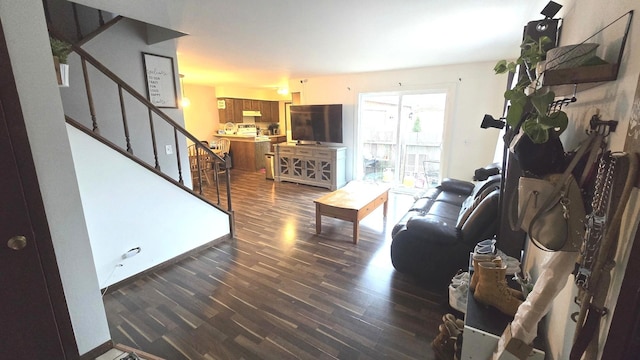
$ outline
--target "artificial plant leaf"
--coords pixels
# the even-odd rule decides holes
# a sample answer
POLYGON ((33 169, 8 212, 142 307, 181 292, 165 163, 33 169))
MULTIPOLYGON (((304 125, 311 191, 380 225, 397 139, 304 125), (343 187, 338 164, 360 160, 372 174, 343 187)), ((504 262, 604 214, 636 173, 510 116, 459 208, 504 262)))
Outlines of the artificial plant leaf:
POLYGON ((544 94, 536 94, 531 96, 531 100, 532 104, 536 110, 540 115, 545 115, 547 112, 550 104, 554 101, 555 97, 554 92, 550 91, 544 94))
POLYGON ((531 119, 523 122, 522 129, 529 137, 534 143, 539 144, 547 142, 549 138, 549 131, 547 128, 536 121, 531 119))
POLYGON ((504 94, 504 98, 507 100, 513 101, 515 99, 519 96, 518 94, 522 92, 517 89, 508 89, 510 90, 506 90, 504 94))
POLYGON ((567 114, 563 111, 557 111, 547 115, 538 117, 538 121, 540 124, 548 129, 552 129, 558 132, 558 134, 562 133, 568 126, 568 118, 567 114))
POLYGON ((496 74, 500 74, 505 73, 508 69, 506 60, 500 60, 494 67, 494 71, 496 74))
POLYGON ((527 101, 527 97, 522 90, 518 89, 514 89, 512 93, 509 94, 510 97, 507 99, 511 101, 512 105, 513 103, 521 105, 523 108, 527 101))
POLYGON ((524 105, 516 102, 512 102, 509 107, 506 118, 506 122, 509 126, 514 127, 518 124, 522 116, 524 108, 524 105))

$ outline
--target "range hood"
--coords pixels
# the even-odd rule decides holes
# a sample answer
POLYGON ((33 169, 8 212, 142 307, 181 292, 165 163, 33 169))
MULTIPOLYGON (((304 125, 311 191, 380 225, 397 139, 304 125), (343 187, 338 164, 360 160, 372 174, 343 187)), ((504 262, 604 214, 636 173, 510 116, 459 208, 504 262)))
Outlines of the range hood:
POLYGON ((243 117, 259 117, 261 116, 261 112, 259 111, 250 110, 248 111, 243 111, 242 114, 243 117))

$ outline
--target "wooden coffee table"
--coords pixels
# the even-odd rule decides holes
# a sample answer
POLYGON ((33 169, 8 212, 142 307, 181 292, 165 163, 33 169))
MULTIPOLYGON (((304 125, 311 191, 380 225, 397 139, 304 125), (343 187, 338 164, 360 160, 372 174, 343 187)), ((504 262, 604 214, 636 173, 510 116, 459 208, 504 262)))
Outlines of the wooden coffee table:
POLYGON ((389 186, 386 185, 355 181, 352 181, 344 187, 323 196, 315 200, 316 208, 316 233, 321 234, 321 219, 322 215, 353 222, 353 243, 357 245, 359 234, 359 221, 372 212, 382 204, 383 206, 383 215, 386 219, 387 214, 387 210, 389 186))

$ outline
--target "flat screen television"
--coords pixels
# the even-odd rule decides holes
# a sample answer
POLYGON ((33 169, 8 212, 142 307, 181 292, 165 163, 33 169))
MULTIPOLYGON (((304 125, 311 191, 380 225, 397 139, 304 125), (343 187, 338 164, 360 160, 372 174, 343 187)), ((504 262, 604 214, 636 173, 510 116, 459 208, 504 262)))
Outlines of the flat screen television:
POLYGON ((291 129, 291 134, 292 140, 302 144, 307 143, 315 143, 317 144, 325 142, 332 143, 343 143, 342 114, 342 104, 329 104, 327 105, 293 105, 290 107, 291 129))

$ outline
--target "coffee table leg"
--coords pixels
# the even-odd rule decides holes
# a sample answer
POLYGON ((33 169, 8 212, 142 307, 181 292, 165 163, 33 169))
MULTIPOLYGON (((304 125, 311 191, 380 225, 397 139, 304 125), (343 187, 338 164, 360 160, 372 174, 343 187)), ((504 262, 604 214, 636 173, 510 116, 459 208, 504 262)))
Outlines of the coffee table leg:
POLYGON ((320 204, 316 203, 316 233, 319 234, 321 233, 321 213, 320 204))
POLYGON ((388 202, 388 198, 383 204, 383 217, 387 218, 388 202))
POLYGON ((359 222, 356 218, 353 222, 353 244, 357 244, 358 243, 359 231, 359 222))

